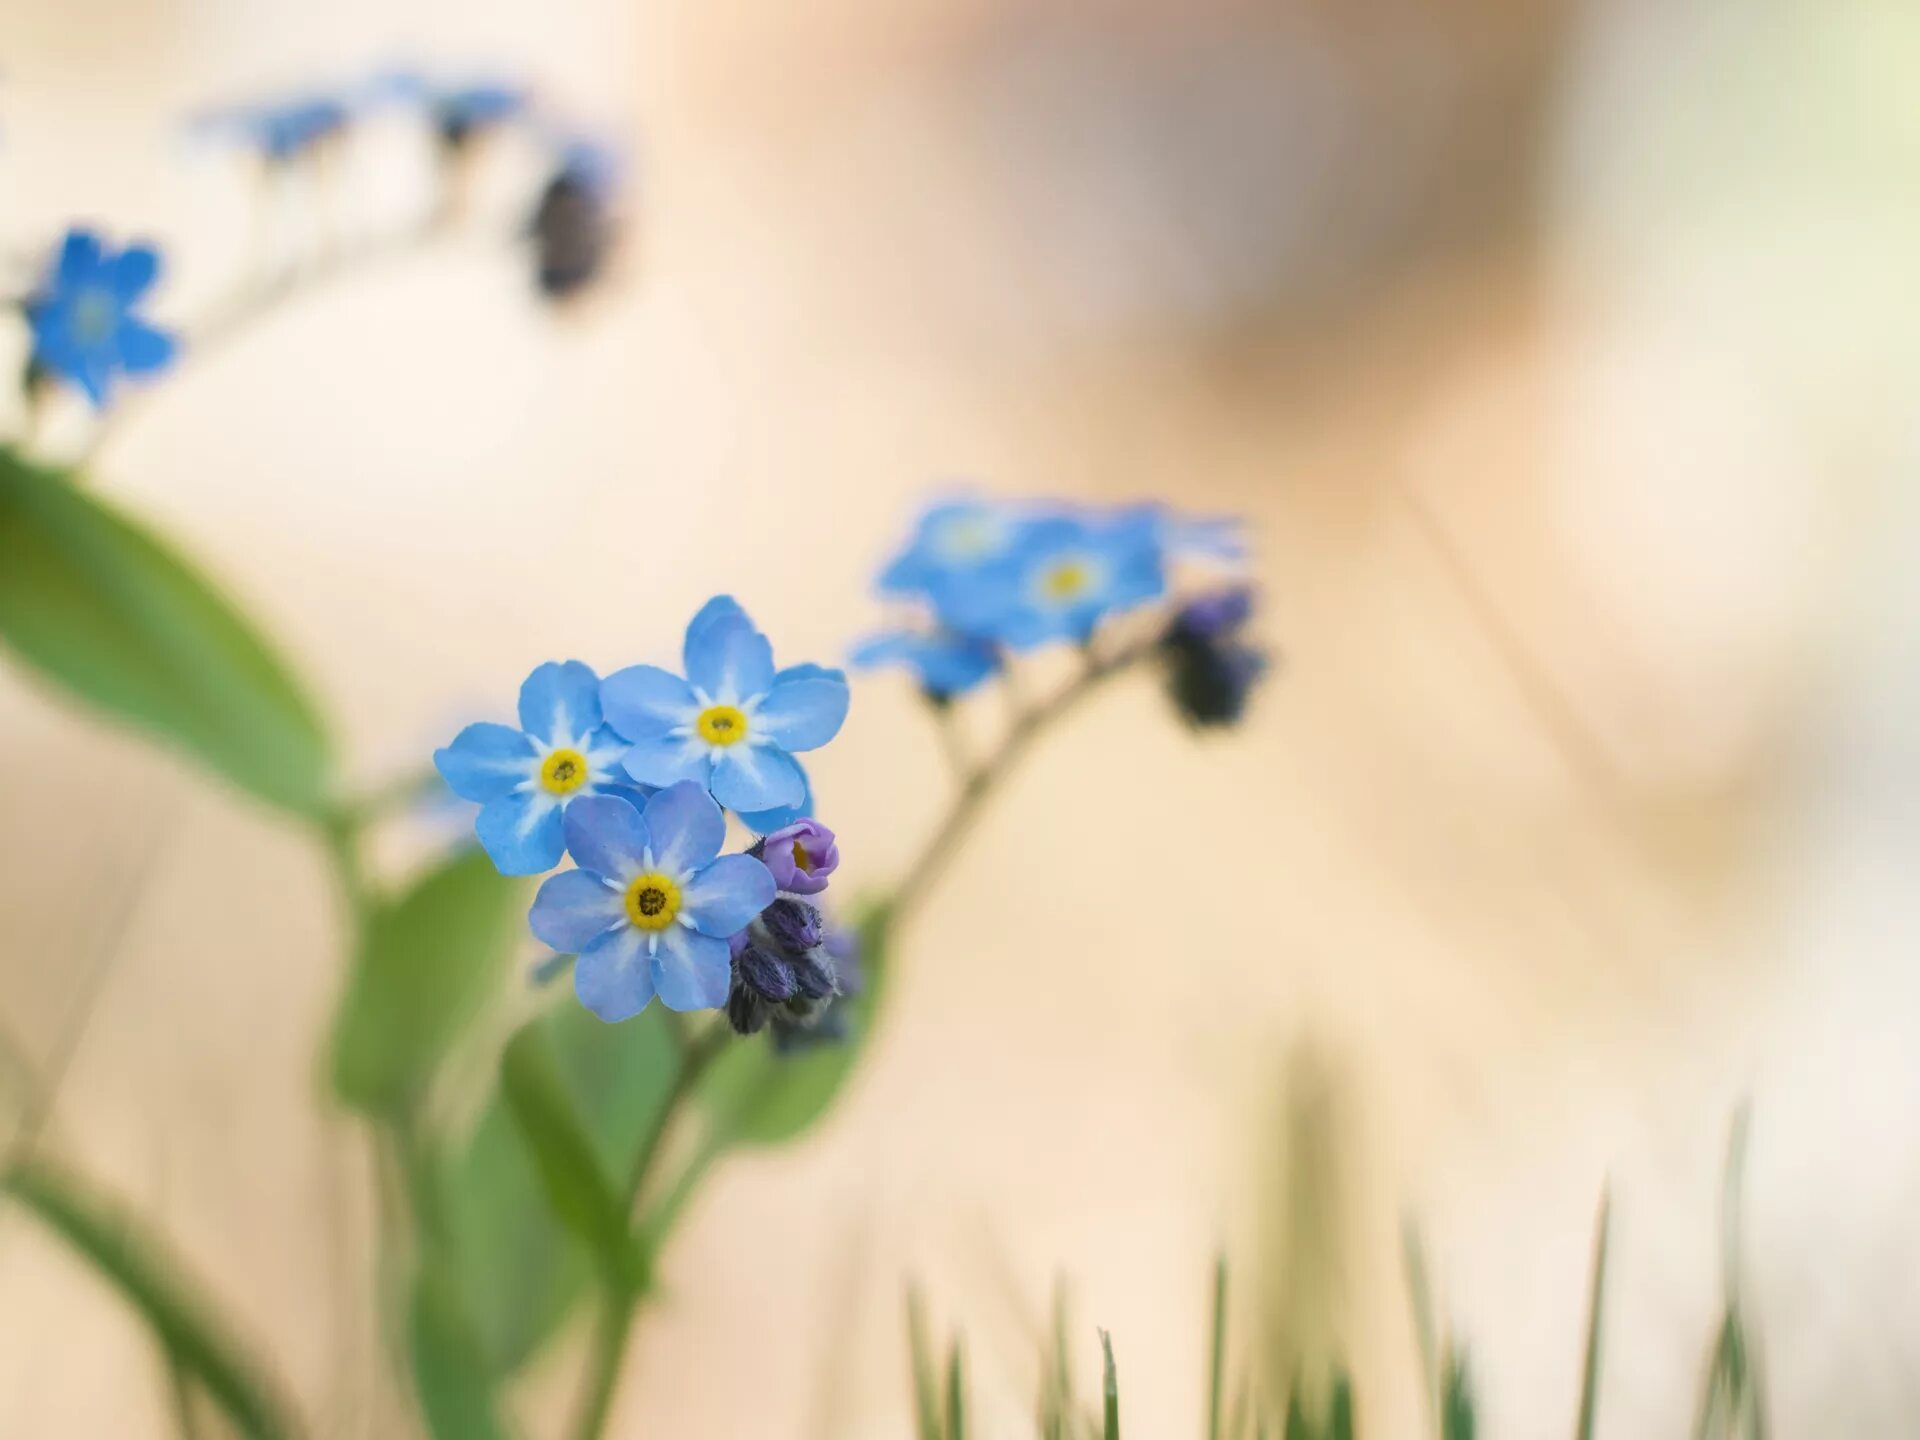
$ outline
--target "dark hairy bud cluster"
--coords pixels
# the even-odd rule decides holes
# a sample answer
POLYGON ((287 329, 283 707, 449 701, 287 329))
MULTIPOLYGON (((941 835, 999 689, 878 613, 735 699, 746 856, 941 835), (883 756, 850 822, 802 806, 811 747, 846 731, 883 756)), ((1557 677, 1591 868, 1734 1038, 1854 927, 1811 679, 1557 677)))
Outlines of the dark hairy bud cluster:
POLYGON ((1252 592, 1242 586, 1201 595, 1183 605, 1174 615, 1160 641, 1169 692, 1182 716, 1195 727, 1229 726, 1242 719, 1252 687, 1268 669, 1267 655, 1242 637, 1253 610, 1252 592))
POLYGON ((734 940, 732 982, 727 1003, 728 1020, 737 1034, 755 1034, 771 1023, 778 1039, 782 1030, 816 1026, 834 997, 842 992, 839 968, 826 943, 826 930, 818 908, 793 896, 780 896, 734 940))

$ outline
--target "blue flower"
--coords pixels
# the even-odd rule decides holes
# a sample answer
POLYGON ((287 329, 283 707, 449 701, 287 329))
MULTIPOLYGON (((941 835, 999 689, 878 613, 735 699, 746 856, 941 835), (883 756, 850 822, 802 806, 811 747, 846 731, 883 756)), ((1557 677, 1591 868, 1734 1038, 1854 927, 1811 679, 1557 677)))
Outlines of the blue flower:
POLYGON ((1010 555, 984 572, 936 586, 933 600, 942 622, 957 632, 997 640, 1022 651, 1054 640, 1086 641, 1102 618, 1160 597, 1167 587, 1159 526, 1150 513, 1137 510, 1110 517, 1054 514, 1024 524, 1010 555))
POLYGON ((322 143, 346 131, 352 112, 346 102, 329 96, 315 95, 234 107, 206 115, 196 122, 198 127, 224 132, 251 145, 269 162, 286 163, 309 153, 322 143))
POLYGON ((558 951, 575 953, 574 985, 582 1004, 609 1023, 636 1016, 655 996, 674 1011, 720 1007, 726 1001, 731 981, 730 940, 775 899, 775 882, 764 864, 748 855, 718 856, 727 831, 723 812, 698 784, 682 781, 650 797, 642 810, 616 796, 589 796, 569 805, 564 820, 566 844, 578 867, 547 879, 538 892, 528 920, 535 936, 558 951))
POLYGON ((24 306, 32 337, 31 365, 80 387, 96 407, 105 406, 115 373, 146 374, 164 369, 177 353, 175 338, 134 315, 134 306, 156 281, 161 261, 153 247, 136 243, 114 254, 91 232, 77 227, 68 232, 49 275, 24 306))
POLYGON ((998 671, 1001 663, 1000 649, 990 641, 947 631, 892 630, 871 636, 853 648, 852 664, 864 668, 895 665, 911 670, 928 696, 943 700, 968 692, 998 671))
POLYGON ((719 803, 744 815, 801 805, 807 798, 807 780, 792 752, 812 750, 829 742, 842 726, 849 705, 849 690, 842 672, 807 664, 776 672, 768 640, 729 596, 709 601, 688 625, 683 652, 686 679, 654 666, 638 665, 613 673, 602 683, 601 698, 607 720, 631 746, 624 763, 630 777, 648 786, 693 781, 708 789, 719 803))
POLYGON ((1027 514, 1004 502, 978 498, 962 498, 936 503, 921 515, 907 548, 884 569, 878 582, 883 593, 929 596, 1009 558, 1020 538, 1027 514))
POLYGON ((626 746, 602 721, 599 678, 580 661, 541 664, 521 687, 518 710, 521 729, 491 722, 468 725, 450 745, 435 752, 435 766, 458 796, 483 805, 474 827, 483 847, 503 875, 536 874, 556 867, 565 851, 562 814, 582 798, 611 792, 642 800, 619 765, 626 746))

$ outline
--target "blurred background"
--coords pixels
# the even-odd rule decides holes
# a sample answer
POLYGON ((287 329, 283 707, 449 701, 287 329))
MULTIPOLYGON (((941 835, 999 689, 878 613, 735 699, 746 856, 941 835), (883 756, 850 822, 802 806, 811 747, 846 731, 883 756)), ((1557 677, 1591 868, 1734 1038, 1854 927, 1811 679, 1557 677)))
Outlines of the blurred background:
MULTIPOLYGON (((1371 1435, 1416 1434, 1420 1405, 1398 1263, 1401 1216, 1418 1217, 1441 1309, 1470 1345, 1490 1437, 1564 1434, 1575 1404, 1591 1218, 1610 1180, 1617 1222, 1601 1435, 1684 1434, 1717 1304, 1717 1178, 1731 1114, 1753 1100, 1749 1247, 1780 1435, 1911 1436, 1920 1412, 1920 1299, 1909 1229, 1920 1190, 1920 891, 1920 90, 1920 10, 1898 0, 816 0, 812 5, 414 0, 17 0, 0 12, 0 229, 18 252, 82 218, 163 241, 174 266, 156 312, 183 322, 223 289, 253 242, 245 168, 181 128, 204 106, 406 62, 526 78, 625 147, 635 223, 605 294, 556 317, 506 243, 406 256, 302 297, 130 407, 94 461, 100 488, 176 533, 301 660, 368 783, 415 768, 467 718, 501 712, 533 662, 667 659, 700 599, 733 590, 791 660, 834 657, 878 616, 867 580, 932 485, 1173 503, 1251 517, 1268 634, 1286 660, 1241 733, 1196 744, 1145 685, 1114 691, 1036 753, 915 925, 883 1030, 834 1120, 799 1149, 729 1161, 665 1261, 669 1297, 636 1335, 613 1434, 861 1439, 906 1431, 900 1291, 911 1274, 970 1332, 985 1434, 1019 1433, 1033 1378, 1016 1325, 1041 1316, 1056 1275, 1117 1339, 1131 1435, 1192 1434, 1201 1396, 1207 1263, 1245 1217, 1290 1055, 1307 1043, 1338 1079, 1347 1192, 1341 1321, 1371 1435), (1143 867, 1182 904, 1140 902, 1143 867)), ((341 977, 330 883, 304 836, 5 670, 0 688, 0 1019, 60 1082, 49 1122, 65 1149, 155 1213, 334 1434, 380 1434, 362 1141, 317 1105, 319 1040, 341 977)), ((0 1434, 165 1435, 151 1346, 114 1298, 42 1232, 0 1215, 0 1434)), ((852 887, 884 881, 945 800, 937 744, 905 682, 873 676, 814 776, 852 887)), ((562 1402, 574 1358, 559 1350, 533 1381, 527 1413, 562 1402)))

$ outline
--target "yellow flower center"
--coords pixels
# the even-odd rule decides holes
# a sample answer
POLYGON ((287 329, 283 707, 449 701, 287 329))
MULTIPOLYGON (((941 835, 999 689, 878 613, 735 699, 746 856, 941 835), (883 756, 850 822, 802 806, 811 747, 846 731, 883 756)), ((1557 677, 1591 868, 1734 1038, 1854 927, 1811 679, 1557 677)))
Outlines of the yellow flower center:
POLYGON ((795 866, 802 874, 810 874, 814 863, 812 858, 800 842, 794 841, 792 847, 792 855, 795 866))
POLYGON ((996 527, 986 516, 970 515, 951 520, 944 528, 939 543, 946 554, 959 559, 970 559, 984 555, 993 548, 997 537, 996 527))
POLYGON ((746 737, 749 723, 744 713, 733 705, 712 705, 701 712, 695 724, 699 733, 709 744, 724 746, 735 744, 746 737))
POLYGON ((99 345, 111 338, 118 322, 118 308, 113 294, 104 288, 95 286, 83 290, 71 301, 70 326, 73 339, 83 345, 99 345))
POLYGON ((1054 566, 1044 575, 1042 588, 1047 597, 1056 601, 1070 601, 1082 595, 1090 586, 1092 579, 1090 568, 1083 562, 1069 559, 1054 566))
POLYGON ((657 871, 638 875, 628 886, 624 900, 626 916, 634 927, 644 931, 659 931, 673 923, 680 909, 681 899, 679 888, 671 878, 657 871))
POLYGON ((557 795, 567 795, 580 788, 589 779, 589 768, 585 757, 579 751, 568 748, 559 748, 550 753, 542 763, 540 773, 541 783, 548 792, 557 795))

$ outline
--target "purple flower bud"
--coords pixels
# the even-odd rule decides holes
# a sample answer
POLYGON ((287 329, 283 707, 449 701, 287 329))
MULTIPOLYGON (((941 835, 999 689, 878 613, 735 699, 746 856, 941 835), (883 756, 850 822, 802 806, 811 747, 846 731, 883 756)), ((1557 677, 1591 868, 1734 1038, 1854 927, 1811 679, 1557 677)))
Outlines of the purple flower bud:
POLYGON ((799 894, 818 894, 827 888, 828 878, 837 867, 839 858, 834 832, 813 818, 804 818, 769 835, 763 841, 762 859, 773 875, 778 890, 799 894))
POLYGON ((793 967, 784 960, 768 954, 757 946, 749 944, 741 951, 735 963, 740 982, 760 997, 770 1002, 779 1003, 791 999, 799 988, 793 967))
POLYGON ((837 992, 837 979, 831 963, 821 951, 794 961, 791 968, 800 995, 809 1000, 825 1000, 837 992))
POLYGON ((823 928, 820 913, 814 906, 803 901, 782 897, 775 900, 760 914, 759 921, 779 952, 791 958, 803 957, 823 942, 823 928))
POLYGON ((765 1026, 769 1018, 769 1008, 755 993, 736 979, 727 999, 727 1013, 730 1027, 742 1036, 755 1034, 765 1026))
POLYGON ((1237 586, 1197 596, 1183 605, 1174 617, 1172 629, 1176 635, 1193 640, 1220 640, 1236 634, 1251 618, 1254 597, 1250 587, 1237 586))

